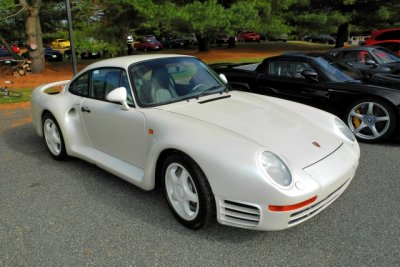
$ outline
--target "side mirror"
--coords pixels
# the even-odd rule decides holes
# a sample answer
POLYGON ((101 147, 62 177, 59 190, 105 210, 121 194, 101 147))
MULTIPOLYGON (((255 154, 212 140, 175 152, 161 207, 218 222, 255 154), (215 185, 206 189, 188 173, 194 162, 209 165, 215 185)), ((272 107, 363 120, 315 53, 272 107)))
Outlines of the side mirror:
POLYGON ((219 74, 219 76, 224 82, 226 85, 228 82, 227 77, 223 74, 219 74))
POLYGON ((127 95, 126 88, 124 87, 119 87, 115 89, 114 89, 109 93, 106 96, 106 100, 113 102, 121 103, 122 107, 122 110, 129 110, 130 108, 127 103, 127 95))
POLYGON ((318 82, 319 80, 318 74, 315 71, 311 70, 303 70, 301 73, 301 75, 305 77, 306 79, 314 82, 318 82))
POLYGON ((371 65, 375 67, 379 66, 378 65, 375 61, 370 59, 371 60, 366 60, 365 63, 367 65, 371 65))

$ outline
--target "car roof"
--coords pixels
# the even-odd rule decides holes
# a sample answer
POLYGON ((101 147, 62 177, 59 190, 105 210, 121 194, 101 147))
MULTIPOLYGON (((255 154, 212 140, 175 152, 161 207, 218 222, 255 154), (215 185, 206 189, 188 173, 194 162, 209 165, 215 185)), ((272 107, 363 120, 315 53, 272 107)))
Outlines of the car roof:
POLYGON ((392 31, 396 31, 400 30, 400 27, 395 28, 381 29, 374 30, 370 33, 372 33, 372 35, 379 34, 385 32, 392 31))
POLYGON ((312 59, 316 57, 319 57, 326 54, 323 53, 313 52, 291 51, 286 51, 280 55, 272 57, 270 58, 278 58, 278 57, 282 58, 286 57, 291 58, 295 57, 302 58, 307 58, 312 59))
POLYGON ((191 57, 193 56, 174 54, 148 54, 144 55, 136 55, 126 56, 111 58, 99 61, 92 64, 91 64, 82 70, 82 72, 92 68, 111 67, 128 68, 131 64, 143 61, 157 59, 161 58, 178 57, 191 57))

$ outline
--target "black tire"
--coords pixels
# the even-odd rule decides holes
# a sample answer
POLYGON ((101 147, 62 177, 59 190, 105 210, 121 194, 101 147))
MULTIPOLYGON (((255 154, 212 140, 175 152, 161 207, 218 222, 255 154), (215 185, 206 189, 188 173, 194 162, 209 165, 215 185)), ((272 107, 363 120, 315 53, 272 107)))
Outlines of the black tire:
POLYGON ((62 133, 58 124, 54 117, 50 113, 46 113, 43 117, 43 126, 42 124, 43 132, 43 137, 46 144, 48 150, 53 158, 57 160, 65 160, 69 158, 66 152, 65 145, 62 133))
POLYGON ((354 134, 359 141, 370 143, 382 142, 391 137, 396 127, 396 117, 392 107, 382 100, 371 98, 363 98, 354 102, 346 109, 343 120, 354 134))
POLYGON ((197 164, 190 158, 185 155, 176 153, 169 156, 165 161, 162 168, 161 177, 164 194, 168 204, 172 212, 178 221, 185 226, 191 229, 199 229, 205 225, 207 225, 214 221, 216 212, 215 201, 212 191, 205 175, 197 164), (187 180, 181 180, 186 176, 187 180))

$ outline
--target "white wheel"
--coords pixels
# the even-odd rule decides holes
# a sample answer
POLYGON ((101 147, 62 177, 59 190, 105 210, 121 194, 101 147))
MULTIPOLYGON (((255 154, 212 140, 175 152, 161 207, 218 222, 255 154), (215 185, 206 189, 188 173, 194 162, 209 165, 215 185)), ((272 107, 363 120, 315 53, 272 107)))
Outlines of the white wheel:
POLYGON ((193 220, 198 215, 199 211, 199 198, 196 187, 190 175, 186 169, 181 165, 177 163, 171 163, 167 168, 165 175, 165 188, 167 195, 169 201, 179 216, 186 220, 193 220))
POLYGON ((49 114, 45 114, 43 118, 43 133, 44 137, 47 147, 53 158, 60 160, 66 159, 67 157, 66 151, 62 134, 60 129, 56 121, 53 116, 49 114))
POLYGON ((214 220, 215 220, 215 201, 211 189, 205 176, 198 165, 191 159, 187 156, 182 154, 172 154, 164 162, 161 174, 165 197, 172 212, 179 222, 188 227, 194 229, 198 229, 214 220))

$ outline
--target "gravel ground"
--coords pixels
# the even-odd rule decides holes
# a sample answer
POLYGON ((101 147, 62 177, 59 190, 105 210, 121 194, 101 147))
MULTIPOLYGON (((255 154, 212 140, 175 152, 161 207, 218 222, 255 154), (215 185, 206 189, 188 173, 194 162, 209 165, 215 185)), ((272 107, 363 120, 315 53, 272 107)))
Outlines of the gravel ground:
POLYGON ((192 231, 180 226, 170 212, 160 190, 145 192, 92 165, 77 159, 61 162, 52 160, 47 151, 43 140, 37 136, 30 121, 29 106, 21 106, 12 110, 0 108, 0 266, 400 266, 400 218, 399 141, 377 145, 361 144, 361 160, 357 174, 347 190, 337 201, 317 216, 302 224, 288 230, 273 232, 259 232, 240 229, 215 224, 197 231, 192 231))

